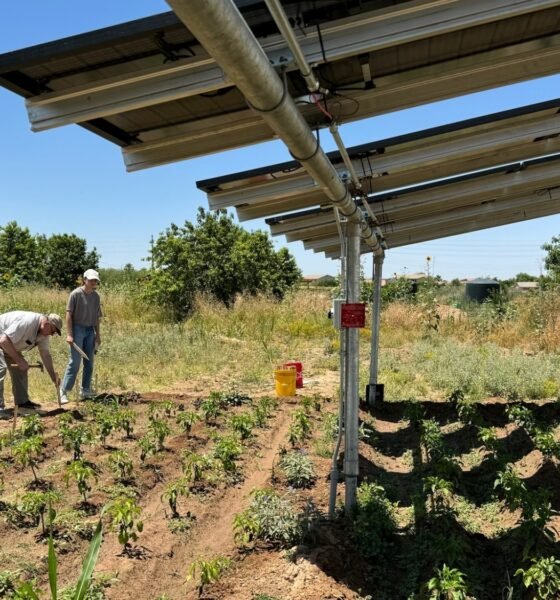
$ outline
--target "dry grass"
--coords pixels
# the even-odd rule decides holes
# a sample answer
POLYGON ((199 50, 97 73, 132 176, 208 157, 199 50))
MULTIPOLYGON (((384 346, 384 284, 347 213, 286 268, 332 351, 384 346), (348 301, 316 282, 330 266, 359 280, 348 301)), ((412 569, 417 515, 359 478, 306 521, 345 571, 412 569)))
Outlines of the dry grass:
MULTIPOLYGON (((303 360, 307 371, 316 374, 338 368, 339 335, 326 317, 331 301, 329 291, 299 290, 281 302, 265 297, 239 297, 231 309, 205 296, 198 297, 194 315, 181 325, 164 322, 165 315, 156 308, 141 305, 130 290, 104 289, 102 293, 105 316, 103 320, 104 341, 96 362, 96 389, 103 391, 199 391, 191 381, 202 381, 206 391, 234 386, 255 390, 272 390, 272 372, 280 364, 291 359, 303 360)), ((486 343, 507 350, 521 349, 528 354, 557 352, 560 345, 560 294, 547 293, 536 296, 521 296, 510 304, 506 315, 498 318, 489 306, 471 307, 463 311, 441 304, 436 307, 440 316, 438 331, 432 330, 426 306, 399 302, 391 303, 384 308, 381 321, 381 358, 391 355, 390 369, 383 374, 399 395, 424 395, 435 389, 430 382, 414 375, 415 367, 425 374, 425 368, 412 359, 416 347, 428 344, 435 353, 448 347, 442 342, 449 340, 470 348, 474 354, 486 343)), ((43 312, 56 311, 63 315, 67 292, 32 287, 0 291, 0 311, 25 309, 43 312)), ((34 371, 30 375, 30 390, 33 397, 41 401, 55 399, 54 389, 46 376, 34 371)), ((52 339, 51 349, 58 370, 61 374, 66 366, 68 348, 63 338, 52 339)), ((368 370, 370 335, 369 325, 360 334, 362 370, 368 370)))
MULTIPOLYGON (((245 388, 272 390, 272 373, 277 365, 291 359, 300 359, 313 371, 321 370, 321 355, 315 349, 325 347, 328 340, 336 336, 326 314, 330 301, 328 293, 304 291, 296 293, 281 302, 261 297, 240 297, 231 309, 203 295, 197 299, 195 314, 183 324, 162 323, 162 315, 152 308, 142 306, 127 292, 101 289, 103 300, 103 343, 96 358, 95 387, 100 391, 136 390, 141 391, 198 391, 190 381, 196 378, 206 381, 205 391, 236 386, 245 388)), ((39 288, 22 288, 17 290, 0 292, 0 311, 22 309, 40 312, 56 311, 63 315, 67 293, 39 288)), ((30 375, 30 392, 33 398, 40 401, 55 402, 55 391, 47 376, 34 371, 30 375)), ((51 342, 51 350, 56 367, 62 376, 67 360, 68 347, 63 338, 54 337, 51 342)), ((9 404, 10 393, 7 389, 6 398, 9 404)))

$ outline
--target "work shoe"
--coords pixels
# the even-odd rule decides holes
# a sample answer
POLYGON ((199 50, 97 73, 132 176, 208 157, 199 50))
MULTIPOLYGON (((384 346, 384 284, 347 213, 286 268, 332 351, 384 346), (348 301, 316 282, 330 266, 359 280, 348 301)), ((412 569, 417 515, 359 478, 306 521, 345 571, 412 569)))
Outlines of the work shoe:
POLYGON ((26 403, 18 405, 18 409, 29 409, 33 410, 41 408, 41 405, 30 400, 26 402, 26 403))
POLYGON ((60 404, 62 405, 70 403, 66 392, 61 392, 60 397, 60 404))
POLYGON ((81 389, 79 393, 79 396, 80 400, 92 399, 96 397, 96 394, 90 389, 81 389))

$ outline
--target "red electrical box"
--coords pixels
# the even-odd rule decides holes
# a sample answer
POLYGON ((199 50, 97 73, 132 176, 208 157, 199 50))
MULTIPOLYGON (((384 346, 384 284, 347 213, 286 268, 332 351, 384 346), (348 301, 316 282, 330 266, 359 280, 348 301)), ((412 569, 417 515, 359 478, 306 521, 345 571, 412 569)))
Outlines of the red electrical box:
POLYGON ((365 311, 366 305, 363 303, 347 303, 341 305, 341 327, 346 328, 361 328, 365 327, 365 311))

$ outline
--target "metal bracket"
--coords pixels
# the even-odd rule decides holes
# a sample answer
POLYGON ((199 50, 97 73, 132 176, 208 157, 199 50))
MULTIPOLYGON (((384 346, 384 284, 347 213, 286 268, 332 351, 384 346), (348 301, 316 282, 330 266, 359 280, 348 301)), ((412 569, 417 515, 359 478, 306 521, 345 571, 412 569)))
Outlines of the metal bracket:
POLYGON ((184 44, 173 44, 166 41, 164 37, 166 33, 162 32, 158 32, 154 37, 154 42, 155 44, 165 57, 165 62, 173 62, 183 58, 188 58, 196 56, 196 54, 189 45, 184 44), (185 51, 189 54, 181 54, 177 51, 185 51))
POLYGON ((295 62, 293 55, 290 50, 287 48, 285 49, 267 52, 267 56, 271 65, 275 68, 278 68, 292 66, 295 62))

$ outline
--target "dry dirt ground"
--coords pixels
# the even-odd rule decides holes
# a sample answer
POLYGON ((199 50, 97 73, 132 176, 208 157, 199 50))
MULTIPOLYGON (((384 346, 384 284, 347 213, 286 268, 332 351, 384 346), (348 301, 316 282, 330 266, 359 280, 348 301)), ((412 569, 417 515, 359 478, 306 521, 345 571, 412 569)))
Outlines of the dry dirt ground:
MULTIPOLYGON (((328 507, 330 459, 319 451, 326 414, 337 412, 337 403, 328 392, 337 389, 337 374, 332 371, 298 392, 298 397, 282 399, 264 427, 245 443, 243 454, 237 462, 238 478, 202 488, 196 486, 177 503, 185 531, 171 531, 176 522, 162 496, 167 484, 182 476, 180 454, 185 448, 202 454, 212 448, 214 432, 224 433, 229 417, 249 411, 250 404, 230 408, 212 424, 196 423, 188 436, 175 424, 176 410, 196 410, 202 395, 185 389, 169 395, 155 394, 132 395, 127 407, 138 416, 131 439, 113 431, 103 446, 99 441, 85 447, 85 459, 99 471, 86 505, 82 502, 74 483, 65 484, 64 474, 73 454, 62 448, 58 431, 60 412, 71 412, 78 419, 92 420, 78 404, 65 411, 48 411, 41 415, 45 444, 36 468, 43 487, 51 485, 62 493, 55 529, 61 587, 74 584, 88 546, 86 524, 95 524, 100 510, 122 488, 108 467, 107 457, 117 449, 125 449, 134 461, 134 473, 124 485, 137 491, 144 529, 126 554, 105 518, 104 538, 95 572, 96 581, 106 581, 105 597, 115 600, 156 600, 164 595, 171 600, 199 598, 196 582, 186 580, 189 567, 195 560, 227 555, 233 563, 218 582, 204 587, 202 598, 245 600, 272 598, 283 600, 357 599, 371 596, 374 600, 407 598, 432 576, 434 565, 440 564, 433 537, 442 527, 447 535, 457 540, 460 548, 456 566, 465 571, 477 598, 502 598, 501 591, 522 561, 522 542, 518 539, 520 511, 510 511, 495 495, 496 465, 478 439, 475 426, 462 423, 450 402, 419 402, 423 419, 434 418, 459 465, 453 496, 441 521, 425 519, 426 496, 422 496, 422 477, 429 473, 429 458, 421 444, 419 424, 410 419, 408 403, 386 403, 360 415, 365 427, 361 447, 361 478, 380 482, 394 506, 399 528, 375 561, 363 557, 350 537, 350 524, 341 517, 332 524, 325 519, 328 507), (233 540, 233 518, 249 505, 252 490, 271 486, 300 509, 311 501, 320 515, 311 536, 296 548, 279 550, 259 544, 241 550, 233 540), (300 408, 302 396, 313 397, 315 405, 311 412, 312 436, 301 448, 313 459, 318 478, 310 489, 296 490, 287 486, 277 467, 280 448, 289 449, 288 434, 294 411, 300 408), (171 401, 174 413, 168 419, 172 429, 162 451, 140 462, 138 440, 146 431, 150 409, 171 401)), ((5 487, 0 499, 0 571, 16 572, 25 579, 36 578, 47 599, 47 545, 36 524, 13 518, 13 509, 26 491, 34 488, 32 471, 17 464, 9 447, 1 451, 5 487)), ((508 421, 503 401, 491 399, 476 407, 486 426, 495 428, 499 448, 530 489, 549 488, 552 509, 560 509, 560 481, 556 460, 544 458, 524 429, 508 421)), ((556 425, 560 418, 559 404, 542 402, 530 406, 540 421, 556 425)), ((557 539, 546 546, 547 551, 558 554, 558 519, 553 514, 547 522, 557 539)), ((9 436, 11 421, 0 421, 0 435, 9 436)), ((339 484, 337 502, 342 503, 344 488, 339 484)))

